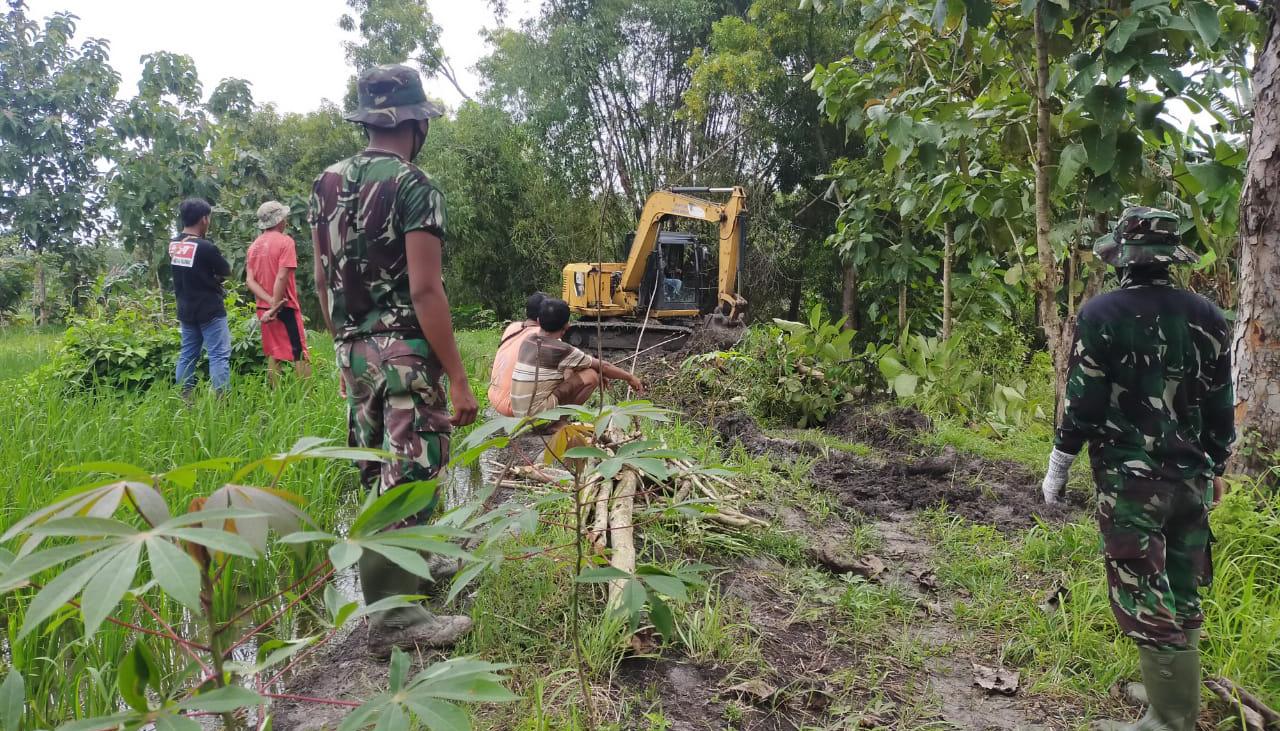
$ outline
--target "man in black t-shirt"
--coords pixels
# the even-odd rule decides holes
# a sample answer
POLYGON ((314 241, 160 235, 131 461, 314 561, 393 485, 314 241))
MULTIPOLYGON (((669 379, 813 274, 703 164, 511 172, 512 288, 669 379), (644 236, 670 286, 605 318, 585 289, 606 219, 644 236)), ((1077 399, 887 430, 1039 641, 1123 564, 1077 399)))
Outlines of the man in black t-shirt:
POLYGON ((229 385, 231 341, 224 301, 222 283, 230 274, 230 266, 214 243, 205 237, 210 223, 211 205, 203 199, 193 198, 182 201, 179 208, 183 230, 169 242, 169 253, 181 335, 181 348, 176 369, 176 382, 183 387, 184 396, 189 396, 195 385, 195 367, 202 349, 208 354, 211 385, 216 391, 224 392, 229 385))

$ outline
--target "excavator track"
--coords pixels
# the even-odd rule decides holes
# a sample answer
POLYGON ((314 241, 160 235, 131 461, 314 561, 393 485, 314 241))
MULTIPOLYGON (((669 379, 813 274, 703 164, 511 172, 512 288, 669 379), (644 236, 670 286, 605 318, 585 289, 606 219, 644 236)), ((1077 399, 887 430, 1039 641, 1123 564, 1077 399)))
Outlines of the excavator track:
POLYGON ((611 318, 598 320, 585 319, 572 322, 564 338, 567 343, 589 352, 597 350, 632 353, 637 351, 670 352, 681 350, 694 330, 696 320, 659 321, 651 319, 647 322, 611 318))

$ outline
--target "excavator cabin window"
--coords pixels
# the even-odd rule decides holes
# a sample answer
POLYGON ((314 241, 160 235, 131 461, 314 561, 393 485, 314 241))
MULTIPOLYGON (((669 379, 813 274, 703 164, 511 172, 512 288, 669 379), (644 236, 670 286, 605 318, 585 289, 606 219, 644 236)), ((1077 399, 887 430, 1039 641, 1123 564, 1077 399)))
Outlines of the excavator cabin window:
POLYGON ((695 234, 677 231, 661 231, 648 263, 641 287, 640 300, 643 309, 655 311, 688 310, 707 313, 715 306, 715 259, 705 241, 695 234))

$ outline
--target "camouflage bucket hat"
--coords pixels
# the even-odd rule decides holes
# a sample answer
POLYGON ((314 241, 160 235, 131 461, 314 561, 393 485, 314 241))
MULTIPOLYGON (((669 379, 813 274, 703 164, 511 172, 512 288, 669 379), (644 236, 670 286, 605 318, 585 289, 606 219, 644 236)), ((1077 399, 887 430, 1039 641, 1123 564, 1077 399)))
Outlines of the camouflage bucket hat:
POLYGON ((384 128, 394 127, 406 120, 428 120, 443 115, 443 108, 426 98, 418 71, 403 65, 385 65, 373 68, 363 73, 357 81, 358 107, 355 111, 344 116, 346 120, 384 128))
POLYGON ((274 227, 286 219, 289 214, 290 210, 287 206, 277 201, 270 201, 263 203, 256 211, 258 229, 263 230, 269 229, 274 227))
POLYGON ((1144 264, 1160 264, 1193 263, 1199 261, 1200 256, 1182 244, 1178 231, 1180 222, 1176 215, 1167 211, 1146 207, 1131 207, 1124 210, 1113 232, 1096 239, 1093 248, 1094 254, 1109 265, 1118 268, 1144 264))

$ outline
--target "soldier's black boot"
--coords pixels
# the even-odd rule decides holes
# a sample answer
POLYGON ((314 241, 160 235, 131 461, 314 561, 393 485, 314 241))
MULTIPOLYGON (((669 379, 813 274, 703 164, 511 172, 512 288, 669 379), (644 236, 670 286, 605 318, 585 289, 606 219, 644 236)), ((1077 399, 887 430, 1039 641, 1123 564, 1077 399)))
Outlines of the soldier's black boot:
MULTIPOLYGON (((472 620, 466 616, 435 615, 420 604, 377 612, 369 617, 368 649, 377 659, 388 659, 396 647, 406 649, 451 647, 472 628, 472 620)), ((388 597, 400 595, 416 595, 419 591, 419 577, 405 570, 376 552, 365 550, 360 558, 359 569, 363 595, 367 605, 388 597)))

